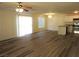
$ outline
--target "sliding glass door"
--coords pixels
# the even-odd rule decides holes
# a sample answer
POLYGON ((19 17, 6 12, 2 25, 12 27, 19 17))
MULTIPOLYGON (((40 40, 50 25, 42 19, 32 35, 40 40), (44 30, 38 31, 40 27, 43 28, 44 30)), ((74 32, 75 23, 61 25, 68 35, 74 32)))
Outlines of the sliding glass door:
POLYGON ((32 32, 32 17, 28 16, 20 16, 18 17, 17 26, 17 36, 23 36, 29 34, 33 33, 32 32))

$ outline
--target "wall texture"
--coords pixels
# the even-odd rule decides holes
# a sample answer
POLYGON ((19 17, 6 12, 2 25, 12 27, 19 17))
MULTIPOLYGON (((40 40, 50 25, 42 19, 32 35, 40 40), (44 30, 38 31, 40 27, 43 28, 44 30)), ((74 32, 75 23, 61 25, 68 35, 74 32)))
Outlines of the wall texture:
POLYGON ((67 18, 66 22, 73 22, 73 18, 79 18, 79 14, 69 14, 71 15, 67 15, 66 20, 67 18))
POLYGON ((0 37, 1 35, 0 40, 8 39, 11 38, 16 37, 16 12, 15 11, 7 10, 0 10, 0 23, 1 21, 0 26, 1 24, 0 29, 0 37))
POLYGON ((66 15, 64 14, 56 13, 56 14, 51 17, 53 18, 48 18, 47 22, 48 20, 48 28, 46 29, 56 31, 58 30, 58 26, 65 25, 66 15))
POLYGON ((57 31, 60 29, 57 27, 61 26, 64 26, 66 24, 72 24, 73 22, 73 18, 79 18, 79 15, 77 14, 66 14, 56 13, 56 14, 51 17, 53 18, 48 18, 47 23, 48 21, 48 28, 46 29, 50 30, 57 31))

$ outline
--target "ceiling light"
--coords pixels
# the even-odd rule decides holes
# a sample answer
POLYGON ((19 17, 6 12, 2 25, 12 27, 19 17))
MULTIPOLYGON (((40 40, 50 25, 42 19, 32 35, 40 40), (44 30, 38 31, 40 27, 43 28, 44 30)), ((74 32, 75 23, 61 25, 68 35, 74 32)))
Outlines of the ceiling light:
POLYGON ((23 5, 22 7, 21 2, 17 3, 19 4, 16 9, 16 12, 23 12, 23 7, 22 9, 23 5))
POLYGON ((79 11, 75 10, 77 11, 74 11, 74 12, 76 15, 79 11))
POLYGON ((45 15, 55 15, 55 13, 45 13, 45 15))
POLYGON ((48 15, 48 18, 52 18, 52 15, 48 15))
POLYGON ((48 15, 48 18, 52 18, 53 15, 55 15, 55 13, 46 13, 43 15, 48 15))
POLYGON ((16 12, 23 12, 23 9, 21 8, 16 8, 16 12))

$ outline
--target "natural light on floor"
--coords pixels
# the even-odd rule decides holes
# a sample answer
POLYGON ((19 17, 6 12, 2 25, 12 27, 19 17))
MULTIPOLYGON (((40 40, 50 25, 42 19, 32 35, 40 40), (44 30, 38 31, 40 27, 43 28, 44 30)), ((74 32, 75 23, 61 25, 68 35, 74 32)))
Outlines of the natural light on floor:
POLYGON ((19 16, 18 23, 17 21, 18 28, 17 26, 18 30, 18 36, 24 36, 24 35, 32 33, 32 17, 28 16, 19 16))

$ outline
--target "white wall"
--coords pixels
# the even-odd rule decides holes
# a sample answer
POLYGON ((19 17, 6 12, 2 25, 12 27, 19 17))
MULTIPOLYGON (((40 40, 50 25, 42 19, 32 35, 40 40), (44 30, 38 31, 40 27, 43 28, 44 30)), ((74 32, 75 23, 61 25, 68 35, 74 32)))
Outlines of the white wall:
POLYGON ((0 40, 3 40, 11 38, 16 37, 16 12, 15 11, 7 10, 0 10, 0 40))
POLYGON ((74 15, 76 14, 72 15, 67 15, 67 20, 65 21, 69 22, 73 22, 73 18, 79 18, 79 15, 74 15))
POLYGON ((73 24, 73 18, 79 18, 79 15, 76 15, 72 14, 74 15, 70 14, 64 14, 56 13, 56 14, 51 17, 53 18, 48 18, 47 22, 48 20, 48 24, 47 29, 49 30, 58 31, 59 27, 58 29, 58 26, 64 26, 66 24, 73 24))
POLYGON ((48 30, 58 31, 56 30, 58 30, 58 26, 64 25, 65 23, 66 18, 66 14, 62 14, 56 13, 56 14, 51 17, 53 18, 48 18, 48 30))

